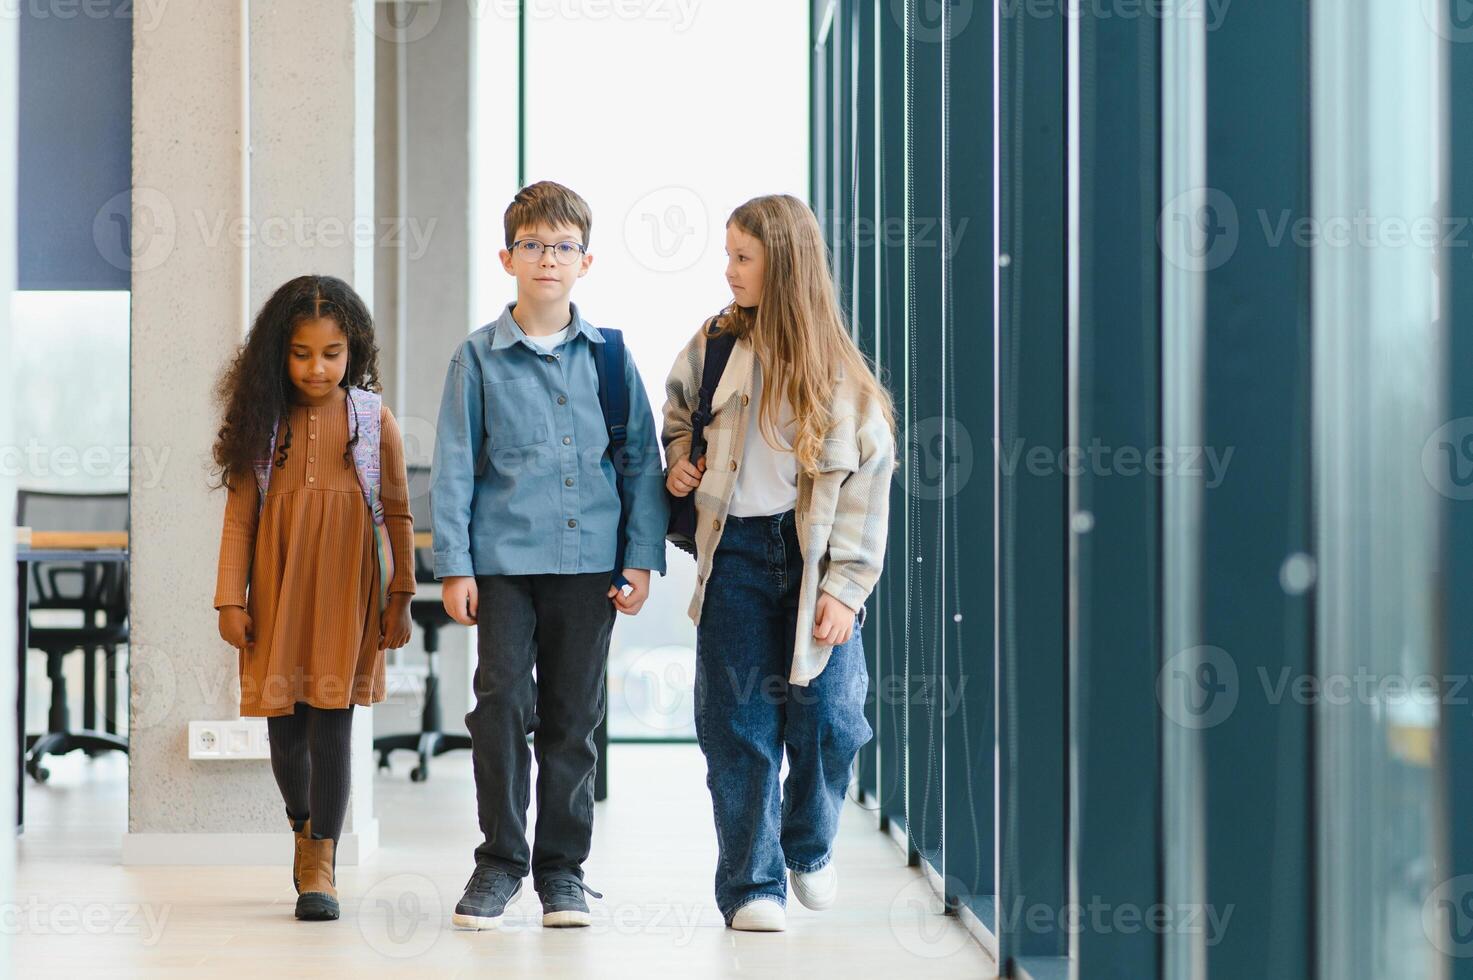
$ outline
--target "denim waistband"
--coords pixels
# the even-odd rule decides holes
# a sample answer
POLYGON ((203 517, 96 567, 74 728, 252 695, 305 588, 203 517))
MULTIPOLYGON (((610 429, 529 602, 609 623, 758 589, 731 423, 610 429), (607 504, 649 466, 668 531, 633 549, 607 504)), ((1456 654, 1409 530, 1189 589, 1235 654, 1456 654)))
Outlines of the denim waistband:
POLYGON ((778 514, 770 515, 745 516, 728 515, 727 524, 736 523, 749 526, 762 527, 774 525, 780 526, 795 525, 795 510, 791 509, 778 514))

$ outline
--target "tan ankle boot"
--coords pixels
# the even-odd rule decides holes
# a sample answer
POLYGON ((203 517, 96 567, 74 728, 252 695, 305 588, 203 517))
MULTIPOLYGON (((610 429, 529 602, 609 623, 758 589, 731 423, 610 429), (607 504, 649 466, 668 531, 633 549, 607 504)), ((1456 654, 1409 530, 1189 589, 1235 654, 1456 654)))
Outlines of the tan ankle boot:
POLYGON ((304 820, 291 822, 295 840, 294 842, 293 879, 295 890, 300 894, 302 870, 304 862, 304 841, 310 840, 310 818, 304 820))
POLYGON ((296 904, 295 914, 297 918, 307 920, 334 920, 339 918, 340 911, 335 884, 335 840, 308 837, 302 846, 303 858, 299 897, 296 904))

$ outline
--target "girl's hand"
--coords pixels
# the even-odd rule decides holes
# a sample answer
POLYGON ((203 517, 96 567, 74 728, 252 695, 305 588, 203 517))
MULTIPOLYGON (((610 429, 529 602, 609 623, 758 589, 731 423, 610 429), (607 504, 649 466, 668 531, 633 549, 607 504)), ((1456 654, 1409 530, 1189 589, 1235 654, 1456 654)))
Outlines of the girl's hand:
POLYGON ((673 496, 684 497, 696 489, 699 485, 706 467, 706 459, 702 455, 697 465, 693 465, 688 458, 679 459, 671 466, 667 478, 666 487, 673 496))
POLYGON ((243 650, 254 644, 252 619, 243 607, 237 606, 222 606, 219 611, 219 633, 223 640, 233 647, 243 650))
POLYGON ((829 593, 821 593, 816 608, 813 635, 814 639, 824 644, 841 645, 851 639, 856 612, 829 593))
POLYGON ((649 594, 650 571, 646 569, 635 569, 625 568, 622 573, 631 586, 631 593, 625 598, 621 589, 611 585, 607 595, 613 600, 617 610, 628 615, 636 615, 641 609, 649 594))
POLYGON ((378 647, 380 651, 387 649, 399 649, 408 643, 411 633, 410 601, 412 597, 407 593, 397 592, 390 594, 388 605, 381 619, 381 629, 378 647))

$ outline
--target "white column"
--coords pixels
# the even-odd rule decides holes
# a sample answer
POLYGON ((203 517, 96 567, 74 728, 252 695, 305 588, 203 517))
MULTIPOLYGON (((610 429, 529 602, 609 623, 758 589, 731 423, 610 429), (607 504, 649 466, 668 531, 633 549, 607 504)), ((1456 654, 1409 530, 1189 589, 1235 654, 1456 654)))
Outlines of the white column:
MULTIPOLYGON (((411 462, 428 463, 433 447, 429 426, 436 420, 449 356, 472 329, 471 296, 473 274, 491 272, 473 268, 471 225, 473 52, 476 32, 467 3, 462 0, 434 0, 440 9, 432 30, 418 38, 418 31, 405 31, 400 46, 406 59, 405 165, 406 173, 405 228, 408 349, 403 371, 406 387, 401 400, 407 417, 421 423, 423 435, 418 446, 405 445, 411 462)), ((499 97, 515 100, 515 89, 505 89, 499 97)), ((515 145, 516 133, 506 133, 509 145, 515 145)))
MULTIPOLYGON (((374 246, 381 233, 374 210, 374 10, 371 0, 249 0, 250 102, 251 161, 249 178, 252 237, 249 281, 251 309, 256 311, 284 281, 308 273, 333 275, 349 283, 370 305, 374 296, 374 246)), ((377 845, 377 824, 373 811, 372 711, 355 710, 352 752, 352 790, 340 853, 347 859, 355 844, 366 853, 377 845)))
MULTIPOLYGON (((408 465, 428 466, 433 454, 434 432, 444 378, 451 353, 473 327, 472 295, 475 266, 472 215, 475 57, 478 25, 466 0, 428 0, 406 4, 379 3, 377 23, 378 93, 378 200, 380 218, 391 232, 378 250, 375 316, 385 363, 393 365, 384 385, 402 425, 408 465)), ((438 663, 443 729, 464 733, 463 716, 469 708, 475 656, 474 631, 452 626, 442 629, 438 663)), ((379 735, 418 729, 420 701, 402 701, 380 715, 379 735)), ((397 661, 410 671, 423 669, 423 636, 418 629, 397 661)), ((509 88, 502 88, 498 97, 515 102, 515 71, 509 88)), ((515 129, 510 130, 505 144, 515 158, 515 129)))
MULTIPOLYGON (((392 29, 393 3, 376 3, 375 94, 375 210, 380 219, 392 221, 405 213, 407 170, 404 160, 407 147, 403 135, 407 86, 405 47, 396 41, 392 29)), ((404 337, 408 322, 405 315, 407 260, 408 250, 401 235, 381 241, 375 251, 375 278, 372 305, 380 352, 380 363, 385 398, 397 416, 405 414, 402 400, 405 386, 401 368, 407 345, 404 337)))
POLYGON ((168 5, 153 22, 134 21, 133 221, 131 307, 131 444, 168 455, 157 480, 135 469, 131 479, 130 734, 129 830, 122 844, 126 863, 181 860, 230 862, 248 852, 247 837, 264 856, 264 843, 284 830, 285 819, 267 762, 191 762, 187 757, 187 723, 193 719, 230 719, 239 714, 237 654, 218 637, 212 599, 224 496, 209 489, 208 459, 219 421, 211 389, 243 336, 246 324, 248 250, 231 239, 247 214, 246 25, 238 3, 195 3, 168 5))
MULTIPOLYGON (((124 863, 279 863, 289 834, 279 793, 266 761, 192 762, 187 759, 187 722, 238 715, 238 655, 218 638, 212 598, 224 497, 209 488, 209 453, 219 422, 212 389, 261 303, 282 281, 307 272, 337 275, 372 297, 373 51, 369 0, 320 0, 309 5, 270 0, 194 0, 170 5, 134 28, 134 176, 132 312, 132 445, 168 454, 159 479, 135 471, 132 482, 131 684, 129 830, 123 841, 124 863)), ((359 711, 354 733, 353 792, 338 861, 351 864, 376 846, 370 711, 359 711)))
POLYGON ((250 186, 253 238, 251 251, 250 298, 253 311, 285 280, 307 273, 330 274, 345 280, 370 302, 373 296, 373 251, 376 234, 373 201, 374 50, 371 0, 316 0, 311 4, 282 0, 250 0, 250 186))
MULTIPOLYGON (((13 365, 10 302, 15 286, 16 262, 17 148, 18 62, 18 17, 0 17, 0 236, 0 446, 13 445, 13 365)), ((14 628, 15 591, 13 519, 6 519, 0 538, 0 643, 0 907, 12 902, 15 853, 15 789, 17 751, 16 687, 17 641, 14 628)), ((0 469, 0 514, 13 515, 16 488, 14 475, 0 469)), ((10 963, 10 930, 0 930, 0 963, 10 963)))

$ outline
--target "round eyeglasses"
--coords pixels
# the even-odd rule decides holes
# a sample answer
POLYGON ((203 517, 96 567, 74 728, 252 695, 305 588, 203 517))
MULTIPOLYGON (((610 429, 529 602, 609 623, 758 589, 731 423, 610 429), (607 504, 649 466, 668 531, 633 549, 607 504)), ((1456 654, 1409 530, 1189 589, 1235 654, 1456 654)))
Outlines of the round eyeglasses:
POLYGON ((559 264, 569 265, 575 262, 586 250, 585 246, 576 242, 564 241, 549 245, 534 239, 523 239, 512 243, 511 250, 513 254, 527 261, 540 261, 545 249, 551 249, 559 264))

